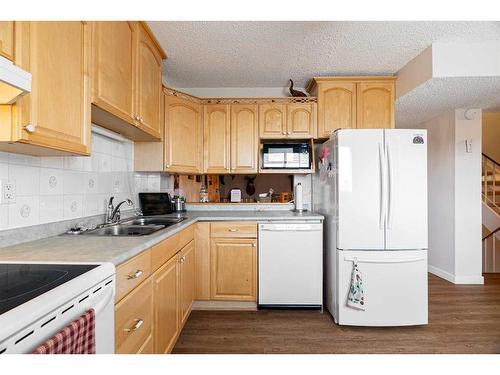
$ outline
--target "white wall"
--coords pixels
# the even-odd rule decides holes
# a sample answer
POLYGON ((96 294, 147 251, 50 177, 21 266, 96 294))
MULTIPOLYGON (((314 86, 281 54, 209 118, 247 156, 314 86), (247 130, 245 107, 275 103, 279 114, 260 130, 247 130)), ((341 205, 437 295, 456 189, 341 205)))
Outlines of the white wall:
POLYGON ((480 193, 481 153, 481 116, 472 121, 463 119, 463 109, 444 113, 430 120, 411 127, 427 129, 428 133, 428 194, 429 230, 429 271, 454 283, 482 283, 481 222, 481 197, 480 193), (463 141, 467 138, 472 139, 473 144, 472 153, 466 153, 463 141))
POLYGON ((133 173, 133 142, 129 141, 119 142, 98 134, 92 133, 92 155, 88 157, 67 156, 49 157, 36 157, 0 152, 0 179, 15 182, 16 190, 16 202, 0 204, 0 230, 10 229, 91 216, 105 213, 107 201, 111 195, 115 196, 115 202, 128 198, 134 200, 137 206, 137 191, 159 191, 162 185, 168 190, 168 184, 161 183, 160 173, 133 173))

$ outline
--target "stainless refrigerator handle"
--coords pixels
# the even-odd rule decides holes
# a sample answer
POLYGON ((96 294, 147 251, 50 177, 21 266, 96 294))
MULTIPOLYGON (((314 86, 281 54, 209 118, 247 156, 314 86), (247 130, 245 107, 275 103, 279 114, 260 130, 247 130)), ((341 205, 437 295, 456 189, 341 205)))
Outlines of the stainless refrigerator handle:
POLYGON ((391 229, 394 206, 394 201, 393 197, 394 187, 393 165, 392 154, 390 144, 387 143, 386 147, 387 153, 387 159, 388 181, 388 196, 387 225, 387 229, 391 229))
POLYGON ((386 205, 386 196, 385 175, 385 171, 384 164, 385 166, 384 153, 383 148, 381 143, 379 143, 379 165, 380 187, 380 201, 379 224, 379 229, 384 230, 384 225, 386 205))

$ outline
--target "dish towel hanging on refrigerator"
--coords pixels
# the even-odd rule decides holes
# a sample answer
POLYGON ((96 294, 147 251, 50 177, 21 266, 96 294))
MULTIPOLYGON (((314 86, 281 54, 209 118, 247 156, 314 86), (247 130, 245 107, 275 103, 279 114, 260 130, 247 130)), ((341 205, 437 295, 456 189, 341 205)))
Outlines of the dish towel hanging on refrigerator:
POLYGON ((95 313, 94 309, 89 309, 87 312, 72 322, 62 330, 33 351, 33 354, 95 354, 95 313))
POLYGON ((347 305, 349 307, 361 310, 365 310, 365 303, 363 282, 362 278, 362 274, 358 266, 357 259, 354 259, 353 262, 353 270, 352 270, 350 287, 348 296, 347 305))

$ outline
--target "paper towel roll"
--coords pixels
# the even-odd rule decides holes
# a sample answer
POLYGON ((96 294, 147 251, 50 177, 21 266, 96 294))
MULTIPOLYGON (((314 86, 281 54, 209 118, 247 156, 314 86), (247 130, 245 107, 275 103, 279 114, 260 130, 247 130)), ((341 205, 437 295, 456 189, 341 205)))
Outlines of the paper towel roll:
POLYGON ((294 198, 295 202, 295 209, 298 211, 302 211, 303 209, 303 200, 302 187, 301 183, 298 183, 295 188, 294 198))

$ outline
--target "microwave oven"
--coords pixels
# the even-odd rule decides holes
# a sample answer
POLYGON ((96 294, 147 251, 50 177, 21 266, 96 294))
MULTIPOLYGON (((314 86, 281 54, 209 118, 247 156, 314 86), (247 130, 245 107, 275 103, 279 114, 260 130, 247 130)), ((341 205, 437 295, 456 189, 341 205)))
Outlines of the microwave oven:
POLYGON ((309 143, 305 142, 303 143, 264 143, 262 149, 262 169, 311 169, 311 147, 309 143))

